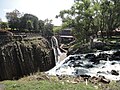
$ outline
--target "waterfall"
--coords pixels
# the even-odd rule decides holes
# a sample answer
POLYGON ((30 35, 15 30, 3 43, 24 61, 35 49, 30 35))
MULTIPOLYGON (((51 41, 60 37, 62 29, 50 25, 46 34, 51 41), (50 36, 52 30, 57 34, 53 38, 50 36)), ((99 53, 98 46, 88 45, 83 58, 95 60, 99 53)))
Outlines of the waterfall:
POLYGON ((52 47, 53 51, 54 49, 55 60, 56 64, 59 60, 58 59, 58 57, 61 53, 61 51, 60 51, 57 38, 54 36, 53 35, 51 39, 52 47))

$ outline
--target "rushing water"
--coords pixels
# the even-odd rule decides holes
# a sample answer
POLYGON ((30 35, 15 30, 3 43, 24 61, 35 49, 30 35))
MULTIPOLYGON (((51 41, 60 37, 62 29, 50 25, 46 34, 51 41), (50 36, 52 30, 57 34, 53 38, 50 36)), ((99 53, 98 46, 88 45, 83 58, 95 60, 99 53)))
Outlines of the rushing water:
MULTIPOLYGON (((95 55, 95 57, 97 57, 101 54, 106 54, 107 57, 105 61, 103 58, 98 58, 101 59, 97 62, 98 61, 93 62, 95 61, 90 61, 94 58, 91 59, 90 57, 86 58, 88 54, 82 54, 74 55, 70 55, 62 61, 58 63, 55 67, 47 72, 50 75, 70 75, 74 76, 85 75, 90 75, 91 77, 93 76, 100 77, 98 76, 103 76, 108 79, 113 80, 120 80, 120 60, 114 60, 114 59, 113 57, 111 61, 109 56, 107 56, 108 55, 112 56, 115 52, 116 52, 118 51, 113 51, 113 50, 111 51, 106 51, 93 53, 89 53, 89 55, 95 55)), ((116 56, 117 58, 120 56, 116 56)))
POLYGON ((105 51, 99 52, 99 51, 95 53, 83 54, 74 55, 70 55, 63 60, 61 61, 57 58, 63 53, 61 53, 59 48, 58 41, 56 38, 56 37, 53 36, 51 39, 52 45, 52 49, 53 47, 55 57, 56 65, 55 67, 45 73, 48 73, 50 75, 70 75, 75 76, 86 75, 99 77, 99 76, 103 76, 108 79, 113 80, 120 80, 120 54, 116 56, 117 60, 114 59, 114 57, 110 60, 114 53, 118 51, 113 50, 109 51, 105 51), (102 53, 104 56, 101 57, 102 53), (99 57, 97 60, 96 57, 99 57))
POLYGON ((61 53, 59 47, 57 38, 54 36, 52 36, 51 40, 52 46, 53 52, 54 50, 55 61, 56 63, 59 62, 58 59, 58 57, 61 53))

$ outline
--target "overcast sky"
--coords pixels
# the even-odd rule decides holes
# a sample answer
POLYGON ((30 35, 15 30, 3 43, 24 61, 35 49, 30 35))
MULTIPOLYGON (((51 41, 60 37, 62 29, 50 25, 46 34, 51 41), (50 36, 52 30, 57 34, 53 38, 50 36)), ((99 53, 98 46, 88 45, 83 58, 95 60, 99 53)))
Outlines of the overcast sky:
POLYGON ((74 1, 75 0, 0 0, 0 18, 2 18, 2 21, 6 21, 6 20, 5 16, 6 12, 10 12, 16 9, 20 11, 20 12, 32 14, 38 17, 38 18, 42 20, 47 19, 45 18, 51 19, 53 20, 53 24, 58 25, 62 24, 61 23, 61 20, 60 19, 56 19, 55 16, 58 15, 61 10, 68 9, 71 7, 74 1))

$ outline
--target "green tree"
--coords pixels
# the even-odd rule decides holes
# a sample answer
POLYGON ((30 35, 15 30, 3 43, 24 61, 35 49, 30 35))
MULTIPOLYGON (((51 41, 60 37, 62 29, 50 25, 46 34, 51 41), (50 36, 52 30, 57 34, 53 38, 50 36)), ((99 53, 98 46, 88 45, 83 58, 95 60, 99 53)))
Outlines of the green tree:
POLYGON ((30 32, 33 28, 33 24, 31 20, 28 20, 26 26, 27 24, 27 28, 30 32))
POLYGON ((11 12, 7 12, 6 15, 6 19, 7 17, 9 27, 13 30, 16 29, 20 29, 20 21, 21 13, 19 11, 15 9, 16 10, 14 10, 11 12))
POLYGON ((60 26, 54 26, 53 29, 54 34, 59 34, 59 33, 62 29, 62 27, 60 26))
POLYGON ((2 20, 0 17, 0 22, 1 24, 2 20))
POLYGON ((44 27, 44 36, 47 37, 54 35, 53 34, 53 24, 49 23, 46 23, 44 27))
MULTIPOLYGON (((39 25, 38 25, 38 18, 35 16, 31 14, 24 14, 24 16, 21 17, 21 19, 20 19, 21 23, 20 24, 21 29, 28 29, 28 25, 27 24, 28 24, 28 21, 31 21, 32 22, 33 27, 32 30, 37 31, 39 30, 39 25)), ((31 25, 30 25, 31 26, 31 25)), ((31 27, 30 28, 31 28, 31 27)))
POLYGON ((103 32, 106 32, 107 37, 109 38, 111 37, 111 33, 112 31, 120 26, 120 0, 101 0, 103 1, 97 0, 74 0, 74 3, 72 7, 68 10, 66 10, 60 11, 60 13, 57 17, 63 18, 62 19, 63 25, 64 27, 68 27, 73 28, 73 31, 74 35, 77 39, 79 41, 83 43, 85 43, 89 42, 89 37, 94 34, 98 35, 97 34, 98 31, 101 31, 101 37, 104 38, 103 36, 103 32))
POLYGON ((43 20, 39 20, 38 22, 39 30, 41 34, 42 36, 44 32, 44 26, 45 24, 43 20))
POLYGON ((39 29, 42 35, 43 36, 47 38, 51 37, 53 34, 53 27, 52 20, 46 19, 43 21, 44 20, 39 20, 38 26, 39 24, 39 29))
POLYGON ((74 5, 72 6, 70 10, 67 10, 61 11, 59 17, 61 17, 63 21, 64 24, 69 27, 72 27, 74 31, 73 31, 76 38, 83 43, 85 43, 89 41, 89 38, 91 30, 92 25, 91 23, 93 19, 94 13, 93 7, 91 7, 91 3, 90 0, 81 0, 79 1, 75 1, 74 5))
POLYGON ((96 24, 99 31, 101 31, 101 37, 104 38, 103 35, 103 31, 105 35, 105 31, 106 32, 107 38, 111 38, 112 32, 114 30, 120 26, 120 21, 119 23, 120 19, 120 15, 119 14, 120 12, 117 10, 120 9, 120 5, 119 7, 120 3, 120 1, 118 0, 117 4, 116 2, 115 4, 116 0, 115 1, 113 0, 109 1, 111 0, 103 0, 99 2, 99 4, 100 8, 98 9, 97 14, 95 19, 97 19, 96 22, 97 20, 97 24, 96 24))
POLYGON ((0 23, 1 29, 5 29, 4 30, 9 27, 8 26, 7 22, 2 22, 0 23))

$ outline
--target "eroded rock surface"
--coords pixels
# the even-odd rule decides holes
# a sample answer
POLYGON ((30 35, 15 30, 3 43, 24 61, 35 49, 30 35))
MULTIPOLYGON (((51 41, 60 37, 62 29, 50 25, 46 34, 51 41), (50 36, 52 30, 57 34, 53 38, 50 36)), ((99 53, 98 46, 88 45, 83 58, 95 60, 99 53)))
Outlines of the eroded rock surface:
MULTIPOLYGON (((18 41, 17 41, 13 39, 8 38, 8 39, 8 41, 3 43, 4 42, 2 41, 7 40, 7 38, 5 39, 5 37, 5 35, 2 34, 2 38, 3 36, 4 40, 3 39, 0 40, 2 44, 0 44, 0 80, 11 79, 17 79, 24 76, 25 75, 30 75, 28 74, 33 73, 39 71, 46 71, 52 68, 55 64, 53 52, 47 40, 42 37, 34 38, 28 38, 18 41)), ((7 37, 9 37, 10 36, 6 36, 7 37)))

